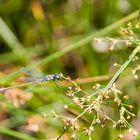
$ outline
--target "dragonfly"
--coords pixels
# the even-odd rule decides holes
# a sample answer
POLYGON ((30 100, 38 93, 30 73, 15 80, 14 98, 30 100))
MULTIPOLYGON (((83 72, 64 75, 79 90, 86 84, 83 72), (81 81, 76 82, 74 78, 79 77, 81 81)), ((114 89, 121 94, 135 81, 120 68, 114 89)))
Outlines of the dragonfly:
POLYGON ((34 84, 32 85, 36 84, 35 85, 48 81, 52 81, 50 80, 54 81, 59 80, 62 78, 62 73, 58 74, 46 75, 45 76, 41 78, 39 77, 29 77, 25 78, 25 81, 29 81, 29 82, 17 85, 8 87, 0 88, 0 91, 4 91, 15 88, 22 87, 27 85, 31 85, 34 84))

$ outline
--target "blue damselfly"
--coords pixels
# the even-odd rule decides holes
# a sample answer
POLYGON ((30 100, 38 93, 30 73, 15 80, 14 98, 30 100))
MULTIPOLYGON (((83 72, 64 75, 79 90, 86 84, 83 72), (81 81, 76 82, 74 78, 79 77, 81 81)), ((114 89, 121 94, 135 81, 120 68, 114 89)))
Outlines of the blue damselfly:
POLYGON ((22 87, 28 85, 36 84, 36 85, 47 81, 54 80, 52 81, 60 80, 62 76, 62 74, 53 74, 51 75, 47 75, 41 78, 37 77, 32 77, 30 78, 31 77, 27 78, 29 77, 26 78, 27 82, 28 80, 31 82, 28 82, 21 84, 13 86, 2 88, 0 88, 0 91, 4 91, 15 88, 22 87))

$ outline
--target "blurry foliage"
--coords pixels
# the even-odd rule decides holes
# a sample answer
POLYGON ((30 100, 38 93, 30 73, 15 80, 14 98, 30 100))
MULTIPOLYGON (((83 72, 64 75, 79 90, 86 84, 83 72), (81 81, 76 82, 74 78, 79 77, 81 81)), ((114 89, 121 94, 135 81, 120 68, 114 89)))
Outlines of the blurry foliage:
MULTIPOLYGON (((0 0, 0 70, 1 86, 15 85, 20 83, 15 80, 19 75, 14 76, 21 70, 19 69, 25 66, 29 67, 33 65, 35 69, 43 71, 45 73, 63 73, 64 75, 68 75, 73 78, 81 77, 89 77, 103 75, 113 76, 117 70, 112 66, 115 62, 122 64, 127 59, 128 55, 132 52, 133 48, 124 48, 123 46, 119 49, 112 52, 108 51, 97 51, 97 49, 91 38, 84 41, 91 34, 97 33, 101 38, 104 35, 111 37, 122 38, 118 30, 120 25, 117 21, 129 15, 139 9, 140 0, 68 0, 0 0), (73 50, 67 53, 62 50, 71 44, 74 46, 79 41, 81 41, 79 47, 73 47, 73 50), (100 30, 114 23, 118 24, 109 31, 100 33, 100 30), (41 61, 45 59, 47 61, 41 61), (41 65, 35 65, 36 63, 41 65)), ((60 86, 58 89, 53 82, 46 82, 30 90, 33 94, 31 100, 27 101, 18 107, 13 105, 2 93, 0 96, 0 124, 1 122, 0 131, 0 139, 4 140, 15 139, 26 139, 30 140, 41 139, 51 139, 56 138, 63 132, 63 122, 49 118, 40 118, 42 112, 49 113, 52 109, 57 111, 60 114, 64 114, 72 115, 71 112, 64 110, 63 104, 67 104, 72 107, 70 108, 78 113, 80 111, 65 94, 66 94, 67 87, 60 86)), ((118 82, 121 89, 122 90, 131 97, 131 101, 134 106, 134 112, 137 113, 137 118, 132 121, 135 128, 138 128, 139 116, 139 104, 140 97, 138 94, 139 81, 134 81, 129 77, 132 70, 138 62, 135 62, 120 78, 118 82)), ((120 130, 114 129, 110 126, 106 126, 104 129, 97 127, 97 131, 94 131, 93 138, 99 140, 105 139, 110 140, 116 139, 120 130)), ((82 89, 91 89, 86 91, 92 94, 92 87, 96 82, 92 82, 87 84, 82 84, 82 89)), ((62 139, 70 139, 70 135, 69 132, 64 135, 62 139)), ((137 21, 137 13, 132 18, 134 23, 137 21)), ((89 138, 80 134, 80 140, 89 138)), ((105 85, 108 81, 102 81, 99 83, 105 85)), ((129 21, 125 20, 122 24, 129 21)), ((18 99, 22 97, 17 95, 18 99)))

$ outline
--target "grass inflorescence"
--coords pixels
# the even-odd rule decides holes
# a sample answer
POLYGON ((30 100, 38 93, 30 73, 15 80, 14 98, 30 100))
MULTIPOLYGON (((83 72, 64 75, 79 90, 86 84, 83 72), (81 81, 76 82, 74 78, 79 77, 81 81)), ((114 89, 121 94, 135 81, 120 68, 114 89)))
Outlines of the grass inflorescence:
MULTIPOLYGON (((83 134, 88 135, 89 139, 90 140, 92 139, 92 133, 94 133, 96 125, 97 126, 98 125, 105 128, 106 122, 111 122, 112 124, 112 128, 129 129, 129 131, 133 133, 134 136, 138 133, 135 131, 130 123, 130 121, 135 115, 132 111, 134 107, 134 106, 130 104, 123 103, 124 101, 122 100, 128 100, 129 96, 127 95, 123 95, 122 92, 116 87, 116 83, 121 74, 124 72, 130 62, 133 61, 136 55, 140 50, 140 44, 139 40, 135 38, 135 34, 133 30, 137 29, 138 30, 140 29, 139 24, 138 24, 133 27, 129 22, 126 28, 121 28, 121 33, 122 33, 127 36, 125 40, 108 38, 103 40, 104 39, 97 39, 95 40, 100 42, 103 41, 111 41, 113 44, 112 49, 108 49, 112 51, 116 43, 121 42, 125 42, 125 43, 128 47, 132 47, 134 49, 127 59, 120 67, 105 87, 97 83, 93 88, 93 92, 89 94, 89 93, 81 88, 79 83, 80 79, 75 80, 75 81, 70 78, 71 77, 66 77, 62 76, 65 80, 71 83, 71 84, 68 88, 66 95, 70 97, 73 103, 77 105, 81 110, 81 111, 78 116, 77 114, 76 117, 66 117, 57 115, 54 111, 52 115, 50 115, 54 118, 61 118, 64 122, 66 125, 63 132, 57 139, 59 139, 64 133, 70 129, 72 133, 71 137, 75 139, 79 138, 76 135, 77 131, 82 131, 83 134), (114 105, 117 106, 118 113, 114 114, 118 116, 118 121, 114 118, 112 118, 106 113, 106 109, 104 109, 104 106, 114 105), (88 119, 89 127, 83 127, 80 123, 80 118, 86 118, 85 113, 92 114, 93 114, 92 119, 90 122, 88 119)), ((133 69, 133 74, 137 73, 136 72, 139 68, 137 67, 134 71, 133 69)), ((71 109, 66 105, 63 107, 68 110, 71 109)), ((117 137, 121 138, 124 136, 120 133, 117 137)), ((47 115, 43 114, 44 118, 47 115)))

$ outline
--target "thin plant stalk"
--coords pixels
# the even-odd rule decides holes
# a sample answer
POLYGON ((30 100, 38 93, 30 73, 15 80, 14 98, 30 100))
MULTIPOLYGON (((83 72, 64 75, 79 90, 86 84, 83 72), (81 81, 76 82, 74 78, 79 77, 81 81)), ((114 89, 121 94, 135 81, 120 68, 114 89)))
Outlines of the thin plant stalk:
MULTIPOLYGON (((109 33, 110 32, 114 29, 131 20, 137 17, 139 11, 136 11, 131 14, 110 25, 100 30, 101 31, 94 32, 86 37, 82 38, 78 41, 77 42, 72 44, 67 47, 52 54, 39 61, 34 63, 29 66, 25 67, 28 69, 29 68, 35 68, 41 65, 43 65, 47 64, 55 59, 60 57, 71 51, 80 47, 86 46, 84 45, 86 44, 93 40, 94 37, 102 36, 109 33)), ((1 78, 0 84, 4 84, 9 82, 16 78, 22 73, 21 70, 17 70, 19 71, 14 72, 3 78, 1 78)))

